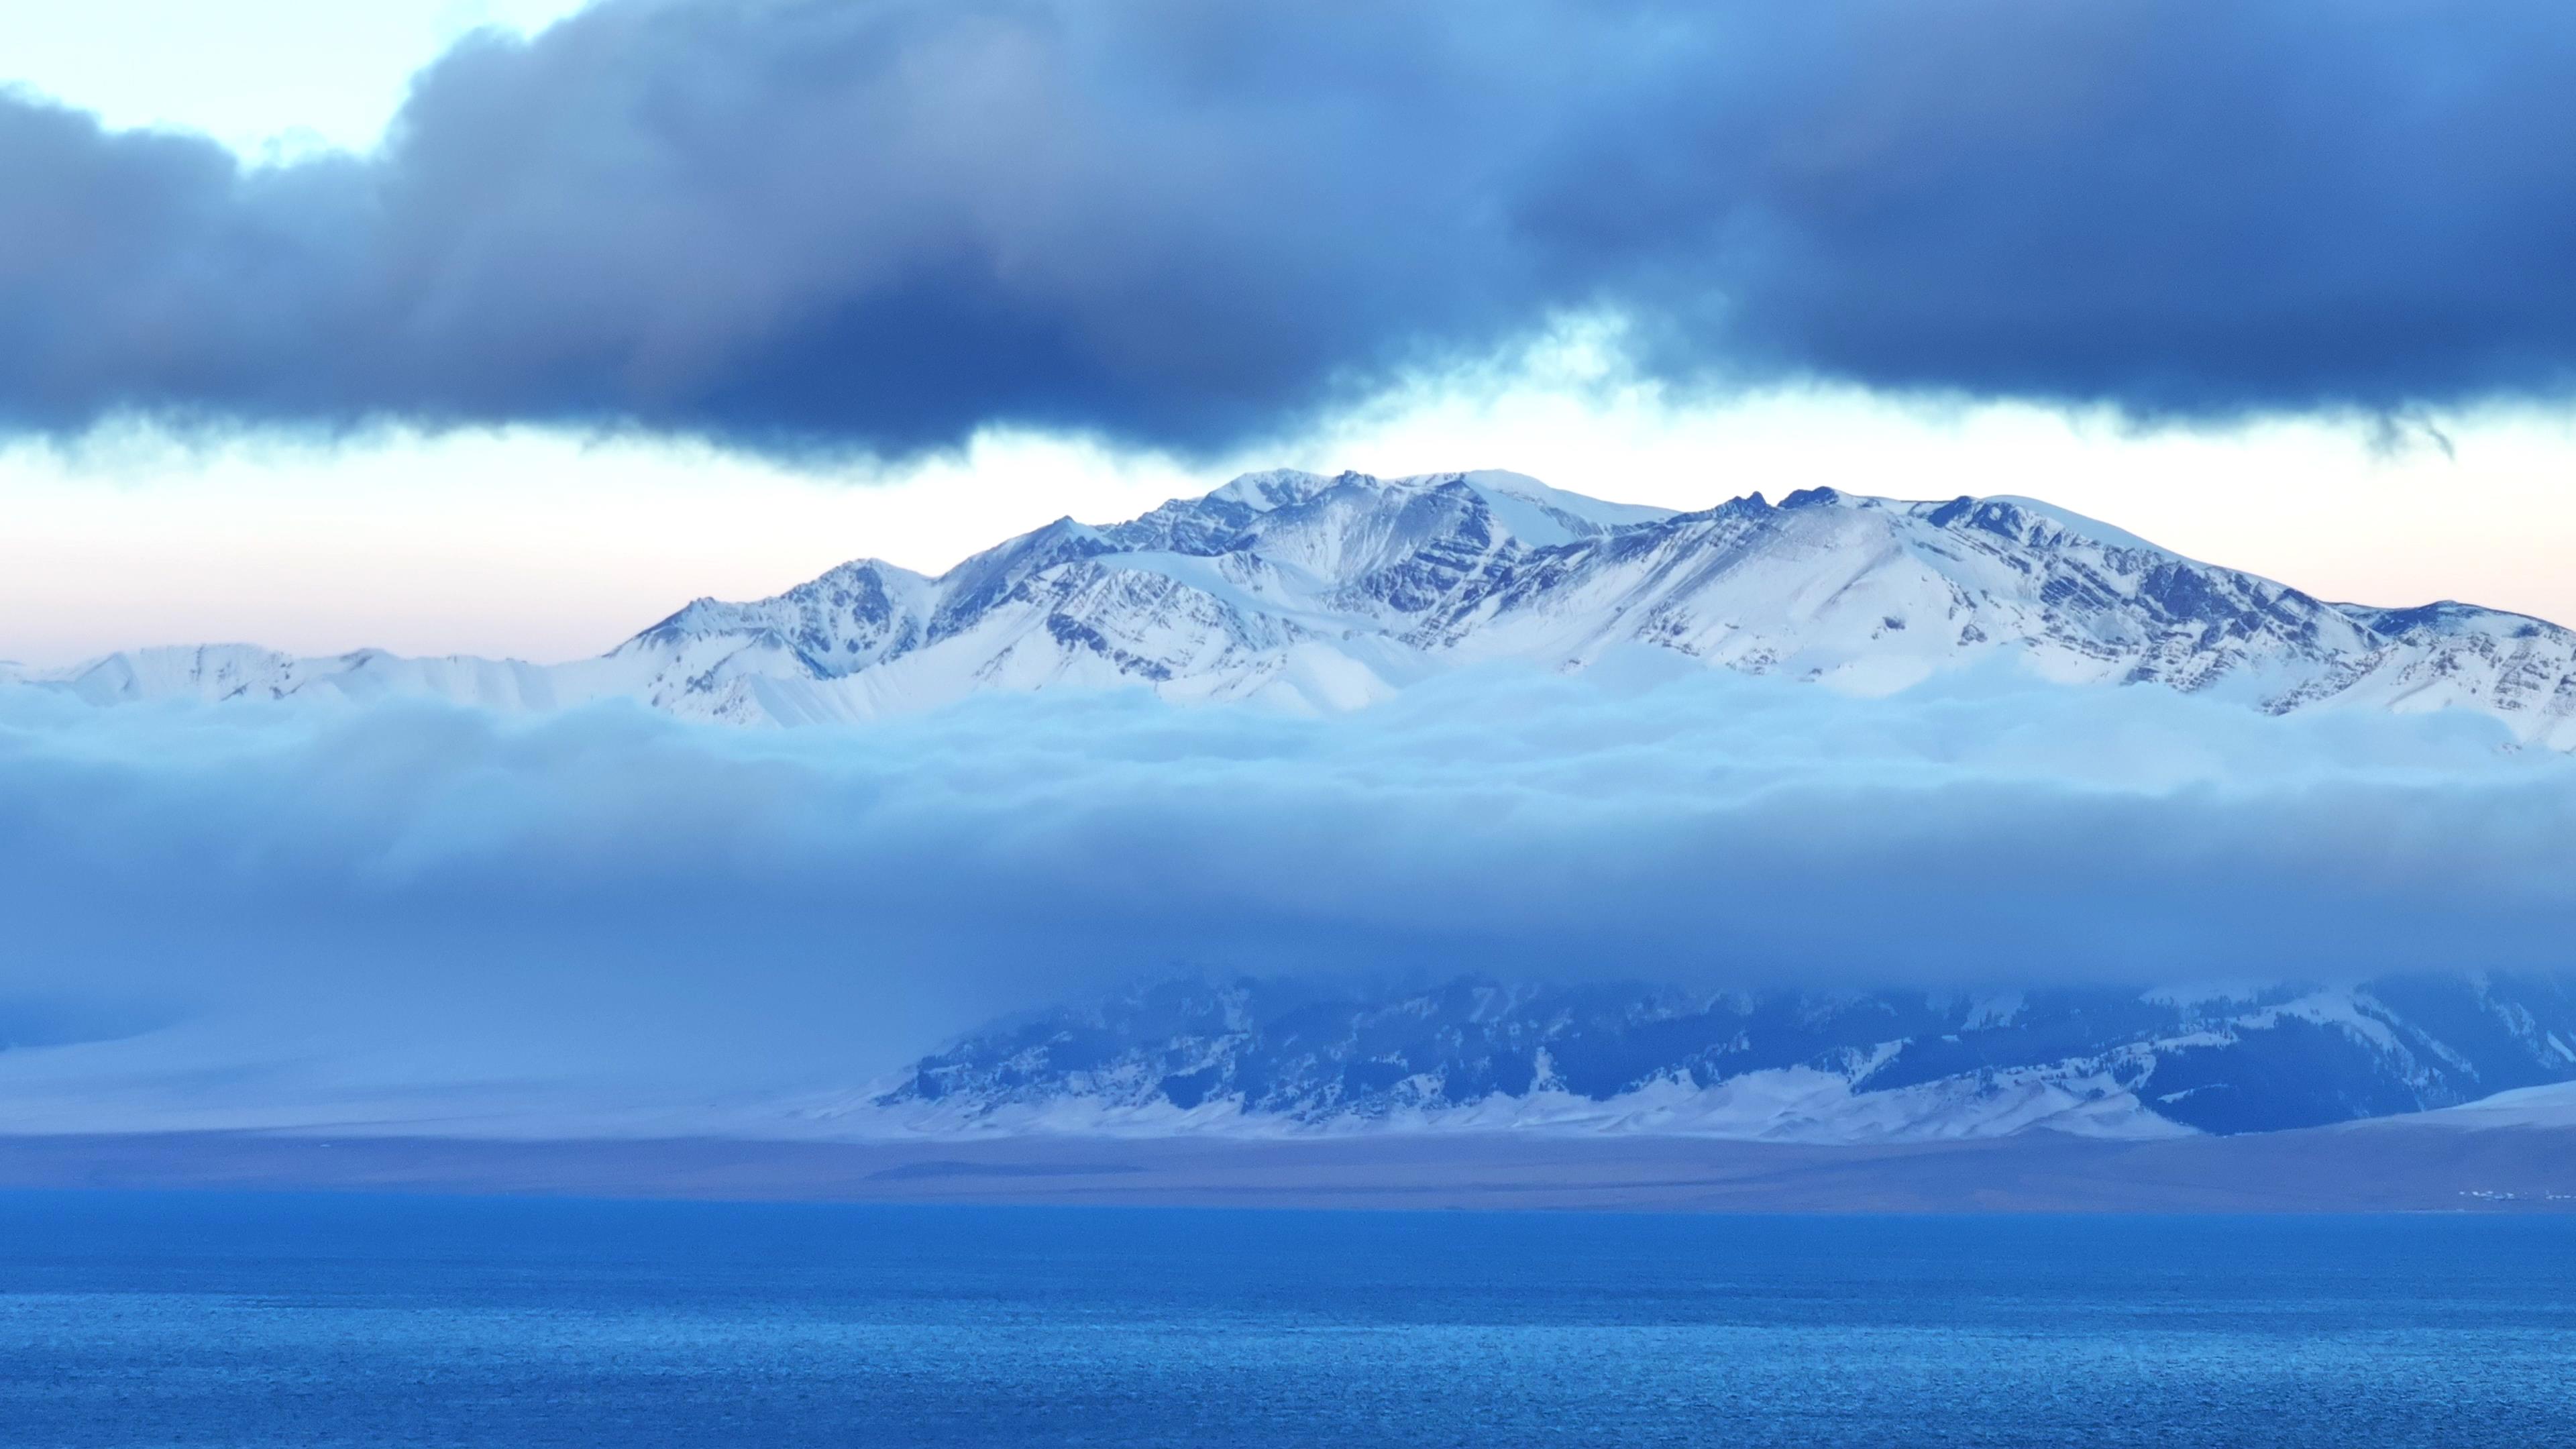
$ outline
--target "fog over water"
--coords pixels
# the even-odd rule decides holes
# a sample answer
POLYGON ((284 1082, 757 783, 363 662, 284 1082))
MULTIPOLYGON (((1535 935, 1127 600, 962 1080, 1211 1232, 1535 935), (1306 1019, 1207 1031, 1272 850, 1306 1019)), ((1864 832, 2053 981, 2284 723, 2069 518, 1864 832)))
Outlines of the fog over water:
POLYGON ((512 720, 423 704, 92 708, 30 689, 0 692, 0 902, 13 946, 0 961, 0 1095, 66 1121, 225 1121, 240 1103, 379 1101, 479 1115, 861 1082, 985 1018, 1179 971, 1645 979, 1711 986, 1996 986, 2071 981, 2193 985, 2430 969, 2559 969, 2576 911, 2576 761, 2510 748, 2501 729, 2467 716, 2324 713, 2281 719, 2154 689, 2063 691, 1991 673, 1875 701, 1636 656, 1572 679, 1521 669, 1470 671, 1353 715, 1311 720, 1241 708, 1172 708, 1141 694, 1010 696, 860 728, 754 732, 682 723, 626 706, 512 720))

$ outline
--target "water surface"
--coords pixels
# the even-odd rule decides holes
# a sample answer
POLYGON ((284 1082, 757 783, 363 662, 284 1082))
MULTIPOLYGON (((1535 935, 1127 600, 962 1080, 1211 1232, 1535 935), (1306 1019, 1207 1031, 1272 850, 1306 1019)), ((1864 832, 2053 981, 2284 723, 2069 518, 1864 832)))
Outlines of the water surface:
POLYGON ((2436 1446, 2452 1449, 2576 1442, 2576 1220, 2545 1218, 1879 1218, 1242 1212, 1145 1209, 838 1207, 403 1198, 56 1193, 0 1195, 0 1442, 55 1446, 1241 1445, 2436 1446))

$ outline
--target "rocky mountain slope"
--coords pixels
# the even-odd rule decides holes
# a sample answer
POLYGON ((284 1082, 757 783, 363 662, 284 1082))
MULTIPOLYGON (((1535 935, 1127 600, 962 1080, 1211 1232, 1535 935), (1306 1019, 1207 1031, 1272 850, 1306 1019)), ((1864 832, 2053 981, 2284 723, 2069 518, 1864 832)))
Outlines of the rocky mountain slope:
POLYGON ((1623 984, 1549 989, 1466 978, 1428 989, 1374 991, 1259 981, 1173 981, 1105 1003, 1004 1023, 932 1056, 845 1111, 853 1119, 914 1131, 1210 1132, 1272 1134, 1383 1128, 1663 1133, 1818 1143, 1997 1137, 2035 1128, 2125 1138, 2297 1128, 2446 1107, 2511 1090, 2576 1080, 2576 984, 2554 979, 2421 975, 2340 988, 2286 986, 2214 994, 2078 988, 1975 996, 1910 993, 1693 993, 1623 984))
POLYGON ((1140 686, 1177 701, 1255 700, 1312 712, 1360 707, 1441 669, 1501 658, 1579 670, 1617 649, 1647 646, 1738 670, 1880 693, 2001 655, 2064 684, 2159 684, 2278 712, 2326 706, 2484 711, 2530 742, 2576 749, 2576 633, 2542 621, 2451 602, 2401 609, 2325 603, 2280 583, 2186 559, 2107 526, 2022 498, 1903 502, 1805 489, 1773 504, 1757 494, 1688 514, 1600 502, 1496 471, 1388 479, 1281 472, 1255 474, 1110 527, 1063 520, 985 551, 935 578, 862 559, 766 601, 693 603, 598 658, 551 666, 470 658, 406 659, 377 651, 304 659, 241 645, 139 650, 21 679, 101 703, 165 697, 430 696, 515 711, 627 696, 688 717, 765 725, 842 721, 933 707, 981 690, 1140 686))

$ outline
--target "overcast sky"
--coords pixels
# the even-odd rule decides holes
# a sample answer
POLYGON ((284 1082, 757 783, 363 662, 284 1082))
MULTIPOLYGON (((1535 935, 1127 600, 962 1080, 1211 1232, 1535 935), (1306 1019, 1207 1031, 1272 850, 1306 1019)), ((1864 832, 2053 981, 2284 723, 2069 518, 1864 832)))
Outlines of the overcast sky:
POLYGON ((1603 497, 1685 506, 1820 483, 1895 496, 2030 493, 2327 596, 2400 604, 2452 596, 2576 620, 2576 418, 2566 386, 2576 349, 2576 160, 2564 149, 2576 24, 2554 5, 2230 6, 1832 3, 1812 6, 1225 7, 747 0, 94 1, 0 6, 0 308, 15 342, 0 369, 0 657, 54 663, 126 645, 210 639, 560 658, 602 649, 690 597, 762 595, 859 554, 930 568, 1052 517, 1119 518, 1247 467, 1512 468, 1603 497))

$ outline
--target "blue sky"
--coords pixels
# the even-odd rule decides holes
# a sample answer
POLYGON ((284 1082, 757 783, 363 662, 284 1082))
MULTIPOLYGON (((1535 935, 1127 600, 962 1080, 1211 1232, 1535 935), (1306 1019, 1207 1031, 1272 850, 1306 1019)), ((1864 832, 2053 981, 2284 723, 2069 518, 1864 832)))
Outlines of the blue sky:
POLYGON ((487 27, 525 35, 580 9, 579 0, 379 0, 362 6, 327 0, 260 0, 238 5, 211 5, 192 0, 90 0, 78 5, 12 4, 0 13, 7 35, 11 80, 90 111, 118 129, 162 127, 200 132, 255 161, 332 149, 365 150, 377 144, 404 100, 410 76, 470 32, 487 27))

